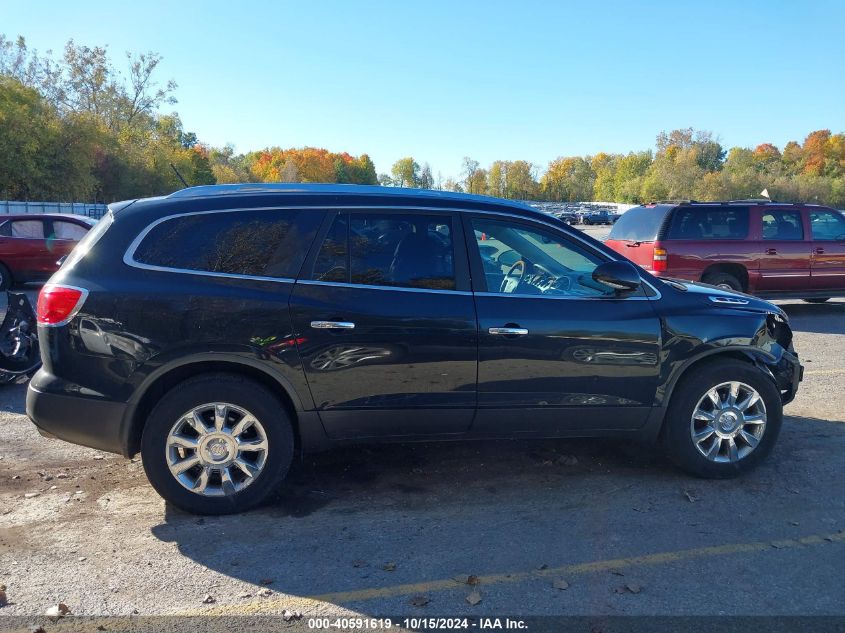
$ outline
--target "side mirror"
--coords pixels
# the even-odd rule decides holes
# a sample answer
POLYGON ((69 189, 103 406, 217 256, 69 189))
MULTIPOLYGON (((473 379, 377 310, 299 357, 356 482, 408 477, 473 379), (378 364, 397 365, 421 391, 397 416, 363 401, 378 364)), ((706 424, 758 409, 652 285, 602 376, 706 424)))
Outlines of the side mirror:
POLYGON ((641 284, 641 278, 638 271, 634 265, 627 261, 610 261, 603 263, 596 267, 592 274, 592 278, 596 281, 613 289, 620 293, 627 292, 632 292, 638 289, 641 284))

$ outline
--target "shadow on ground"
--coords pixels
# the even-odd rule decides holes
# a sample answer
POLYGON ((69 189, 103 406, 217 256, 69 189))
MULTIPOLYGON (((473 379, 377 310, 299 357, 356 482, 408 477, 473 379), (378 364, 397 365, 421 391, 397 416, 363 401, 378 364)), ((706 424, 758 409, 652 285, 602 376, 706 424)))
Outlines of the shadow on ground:
POLYGON ((197 518, 168 506, 163 522, 152 529, 156 538, 176 544, 183 555, 221 573, 256 585, 267 584, 275 591, 304 596, 452 577, 456 575, 521 571, 567 563, 770 538, 784 538, 799 532, 830 530, 841 523, 845 501, 840 484, 845 425, 807 418, 787 418, 778 446, 763 467, 737 480, 706 481, 685 476, 652 451, 632 444, 596 440, 390 445, 337 449, 299 462, 278 497, 261 508, 239 516, 197 518))

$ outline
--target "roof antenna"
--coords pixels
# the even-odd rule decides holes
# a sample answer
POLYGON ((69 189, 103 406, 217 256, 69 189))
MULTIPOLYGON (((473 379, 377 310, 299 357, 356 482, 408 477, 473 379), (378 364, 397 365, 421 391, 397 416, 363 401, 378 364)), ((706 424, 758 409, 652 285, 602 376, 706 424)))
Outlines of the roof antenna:
POLYGON ((180 181, 181 181, 185 188, 189 187, 188 183, 185 180, 172 162, 171 161, 170 166, 180 181))

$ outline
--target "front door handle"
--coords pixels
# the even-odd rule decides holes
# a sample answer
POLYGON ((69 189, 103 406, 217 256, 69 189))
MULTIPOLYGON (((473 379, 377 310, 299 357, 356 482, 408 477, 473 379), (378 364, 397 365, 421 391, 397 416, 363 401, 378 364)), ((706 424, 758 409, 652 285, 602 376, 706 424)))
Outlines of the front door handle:
POLYGON ((825 252, 824 248, 822 247, 817 247, 814 252, 816 253, 814 254, 824 254, 825 252))
POLYGON ((355 328, 355 323, 342 321, 311 321, 310 326, 315 329, 328 329, 351 330, 355 328))
POLYGON ((490 327, 488 330, 489 334, 493 335, 516 336, 524 336, 529 334, 529 330, 525 328, 513 327, 490 327))
POLYGON ((777 249, 775 248, 769 248, 764 252, 768 255, 776 255, 777 253, 777 249))

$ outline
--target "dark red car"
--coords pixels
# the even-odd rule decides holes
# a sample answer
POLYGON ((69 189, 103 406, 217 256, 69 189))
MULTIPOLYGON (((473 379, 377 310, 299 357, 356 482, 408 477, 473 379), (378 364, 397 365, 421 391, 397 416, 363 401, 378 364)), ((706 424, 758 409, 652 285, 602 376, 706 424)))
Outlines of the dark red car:
POLYGON ((768 298, 800 298, 813 302, 820 302, 836 296, 845 296, 845 215, 837 210, 816 205, 788 204, 765 201, 734 201, 712 203, 692 202, 651 204, 635 207, 625 212, 613 227, 606 244, 655 275, 703 282, 724 288, 738 290, 768 298))
POLYGON ((46 281, 59 267, 58 260, 67 255, 97 221, 89 217, 66 214, 27 214, 19 215, 0 216, 0 290, 4 290, 14 284, 35 281, 46 281))

